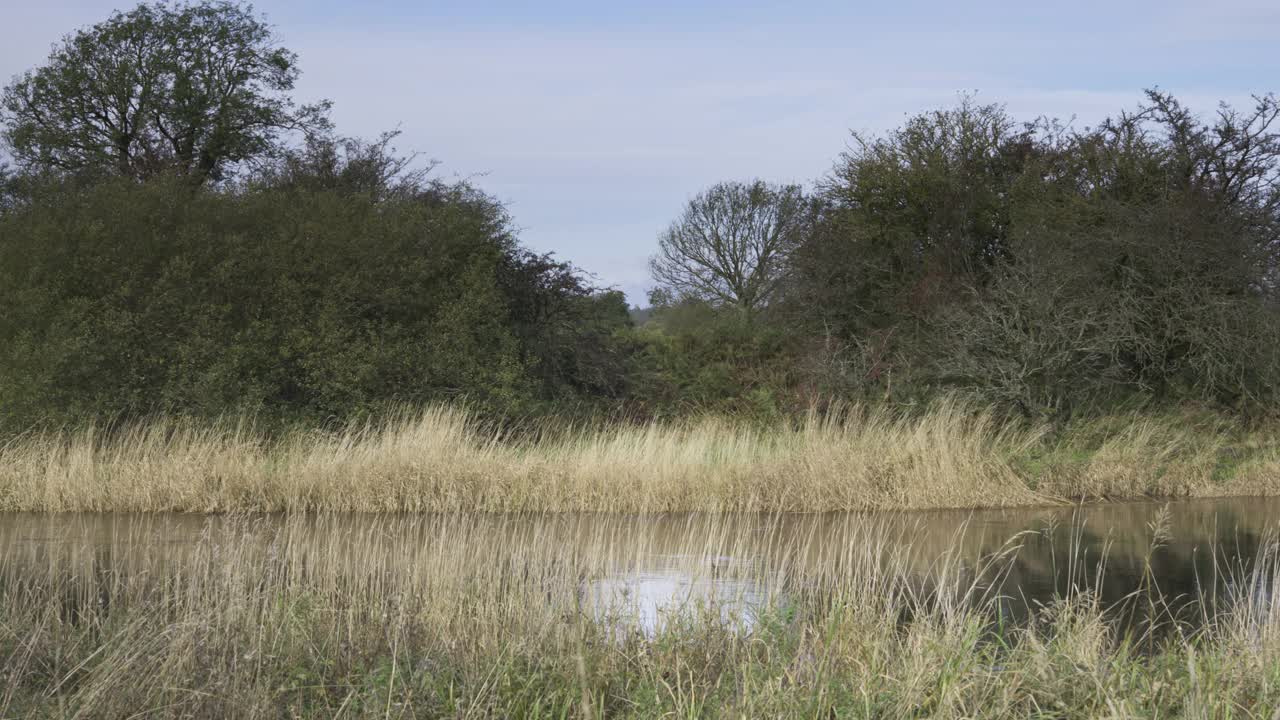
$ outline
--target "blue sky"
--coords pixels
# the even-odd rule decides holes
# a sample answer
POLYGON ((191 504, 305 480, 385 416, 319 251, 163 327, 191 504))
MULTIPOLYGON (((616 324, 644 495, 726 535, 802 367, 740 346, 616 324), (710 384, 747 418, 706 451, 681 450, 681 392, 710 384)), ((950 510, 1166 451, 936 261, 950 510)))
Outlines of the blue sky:
MULTIPOLYGON (((300 53, 303 72, 298 99, 330 98, 340 131, 363 136, 400 128, 399 148, 441 161, 439 173, 467 177, 509 204, 528 247, 555 252, 640 303, 648 286, 646 263, 659 234, 694 191, 719 180, 753 178, 808 183, 825 174, 853 130, 877 132, 892 128, 912 113, 953 103, 961 91, 1004 104, 1019 118, 1053 114, 1086 125, 1138 101, 1142 88, 1159 85, 1207 115, 1220 100, 1247 104, 1250 93, 1280 91, 1280 0, 1033 3, 912 1, 891 3, 813 2, 776 3, 684 2, 362 2, 264 0, 254 5, 276 25, 283 44, 300 53)), ((40 63, 62 33, 103 18, 123 2, 0 1, 0 79, 40 63)))

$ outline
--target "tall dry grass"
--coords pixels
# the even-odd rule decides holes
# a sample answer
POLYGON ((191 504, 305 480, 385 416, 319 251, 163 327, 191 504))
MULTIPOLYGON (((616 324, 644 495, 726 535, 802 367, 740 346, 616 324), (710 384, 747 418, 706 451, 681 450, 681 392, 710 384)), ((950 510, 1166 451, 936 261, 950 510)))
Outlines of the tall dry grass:
POLYGON ((89 542, 80 542, 55 518, 43 534, 32 527, 0 529, 0 717, 914 717, 1270 717, 1280 706, 1280 592, 1274 540, 1257 566, 1223 581, 1237 589, 1238 602, 1203 626, 1176 628, 1150 643, 1122 633, 1089 591, 1072 588, 1018 627, 1000 627, 1000 601, 985 582, 1005 572, 1018 538, 975 567, 948 553, 916 552, 909 535, 873 521, 849 522, 820 535, 774 532, 766 519, 737 524, 729 515, 686 524, 680 533, 623 518, 447 514, 368 518, 356 524, 332 516, 209 520, 193 539, 174 535, 161 518, 135 520, 89 542), (747 623, 731 595, 686 604, 648 628, 636 624, 624 598, 591 592, 603 580, 633 571, 656 556, 669 559, 675 571, 741 588, 760 588, 747 623))
POLYGON ((1040 504, 1081 498, 1271 493, 1280 488, 1280 458, 1273 443, 1240 459, 1223 455, 1231 441, 1225 431, 1180 428, 1177 419, 1134 417, 1052 439, 1044 429, 997 421, 991 413, 946 400, 921 413, 906 416, 865 408, 765 428, 711 417, 683 422, 600 426, 519 441, 482 428, 462 410, 442 406, 339 432, 299 432, 268 442, 247 423, 212 425, 163 420, 116 431, 33 432, 0 444, 0 510, 202 512, 312 510, 341 511, 813 511, 888 508, 993 507, 1040 504))

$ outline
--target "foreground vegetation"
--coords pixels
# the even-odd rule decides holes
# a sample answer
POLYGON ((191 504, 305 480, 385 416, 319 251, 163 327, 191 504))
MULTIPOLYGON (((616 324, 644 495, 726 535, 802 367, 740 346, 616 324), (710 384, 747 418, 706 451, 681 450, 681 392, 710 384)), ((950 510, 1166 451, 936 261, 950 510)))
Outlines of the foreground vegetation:
POLYGON ((104 430, 27 433, 0 446, 0 510, 55 511, 553 511, 805 511, 1018 506, 1082 500, 1280 493, 1280 443, 1262 427, 1247 435, 1211 416, 1119 416, 1082 423, 1057 432, 1004 421, 955 401, 944 401, 917 415, 856 408, 790 423, 755 425, 715 418, 668 423, 610 424, 507 436, 459 410, 440 407, 335 432, 297 431, 268 438, 247 423, 215 425, 173 421, 104 430))
POLYGON ((914 551, 904 535, 869 521, 847 523, 832 535, 782 537, 756 525, 736 531, 731 523, 690 524, 674 543, 663 544, 650 523, 579 522, 570 518, 448 515, 345 524, 337 518, 240 519, 211 524, 186 543, 145 524, 122 526, 96 547, 57 540, 66 533, 0 531, 0 716, 121 717, 142 712, 149 717, 808 717, 1271 717, 1280 704, 1280 597, 1274 543, 1250 572, 1219 579, 1230 608, 1188 624, 1122 630, 1089 592, 1077 589, 1038 609, 1028 625, 1000 625, 998 597, 987 591, 1016 549, 1016 542, 972 569, 953 555, 914 551), (638 624, 625 597, 600 594, 596 581, 626 572, 658 548, 681 564, 678 571, 767 588, 753 605, 731 595, 671 609, 655 626, 638 624), (725 556, 762 561, 725 564, 725 556))

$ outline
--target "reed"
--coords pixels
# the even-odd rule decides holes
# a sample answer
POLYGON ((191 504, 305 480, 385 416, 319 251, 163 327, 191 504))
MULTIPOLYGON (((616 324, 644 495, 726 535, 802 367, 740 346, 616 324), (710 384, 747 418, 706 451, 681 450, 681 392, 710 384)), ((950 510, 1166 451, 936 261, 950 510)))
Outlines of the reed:
POLYGON ((1123 631, 1087 590, 1074 587, 1020 625, 1003 625, 992 583, 1008 570, 1020 537, 973 565, 956 555, 912 545, 910 531, 856 516, 821 533, 780 532, 777 518, 722 515, 636 519, 614 516, 445 514, 386 517, 207 518, 189 536, 173 532, 173 518, 143 517, 85 539, 44 517, 59 534, 33 533, 41 518, 0 530, 0 717, 956 717, 1271 717, 1280 705, 1280 586, 1274 537, 1257 566, 1222 578, 1235 597, 1230 610, 1150 638, 1123 631), (666 558, 692 581, 711 578, 730 589, 642 623, 623 594, 600 590, 654 557, 666 558))
POLYGON ((1273 493, 1280 489, 1280 443, 1265 433, 1241 434, 1220 426, 1189 426, 1176 417, 1123 416, 1051 434, 1044 428, 998 421, 992 413, 950 399, 910 415, 857 407, 830 415, 764 427, 715 418, 642 425, 605 425, 517 439, 484 428, 462 409, 440 406, 334 432, 295 432, 269 440, 246 422, 204 424, 163 419, 126 428, 27 433, 0 445, 0 510, 233 512, 240 511, 595 511, 618 512, 711 511, 816 511, 866 509, 1024 506, 1087 499, 1273 493))

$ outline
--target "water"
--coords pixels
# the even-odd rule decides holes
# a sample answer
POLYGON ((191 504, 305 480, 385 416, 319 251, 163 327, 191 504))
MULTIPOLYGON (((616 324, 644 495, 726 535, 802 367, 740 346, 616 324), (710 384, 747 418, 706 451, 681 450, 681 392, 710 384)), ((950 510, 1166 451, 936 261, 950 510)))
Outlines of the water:
POLYGON ((1242 597, 1265 604, 1277 601, 1239 583, 1256 565, 1280 518, 1280 499, 1243 498, 1166 503, 1132 503, 1014 510, 711 516, 695 514, 648 516, 587 515, 371 516, 353 515, 308 517, 87 514, 0 514, 0 568, 11 574, 58 565, 145 572, 190 561, 215 546, 262 539, 288 527, 288 546, 305 565, 306 553, 348 554, 353 565, 386 567, 388 572, 407 572, 412 565, 452 572, 529 572, 529 568, 561 568, 575 576, 577 603, 599 616, 650 633, 690 612, 710 612, 749 631, 762 610, 793 594, 817 589, 849 569, 895 557, 893 572, 913 574, 924 594, 944 576, 996 597, 1007 622, 1023 622, 1033 610, 1073 591, 1090 590, 1124 623, 1201 623, 1242 597))
MULTIPOLYGON (((1089 593, 1122 627, 1140 632, 1201 625, 1243 598, 1260 605, 1280 601, 1265 595, 1271 585, 1256 581, 1266 542, 1275 542, 1280 528, 1280 498, 1233 498, 1172 503, 1137 502, 1044 509, 835 514, 784 516, 776 519, 778 536, 807 537, 820 546, 826 539, 862 538, 850 529, 862 527, 889 546, 887 550, 902 547, 906 565, 925 582, 943 572, 962 585, 974 585, 979 598, 995 597, 1004 621, 1022 624, 1032 612, 1071 594, 1089 593)), ((696 572, 697 559, 655 553, 646 567, 601 581, 592 590, 598 598, 628 604, 645 630, 654 630, 664 615, 705 604, 719 605, 722 615, 750 629, 758 612, 776 597, 776 587, 757 578, 707 579, 709 574, 696 572), (677 561, 695 559, 695 571, 677 561)), ((703 566, 722 566, 733 558, 700 558, 703 566)))

